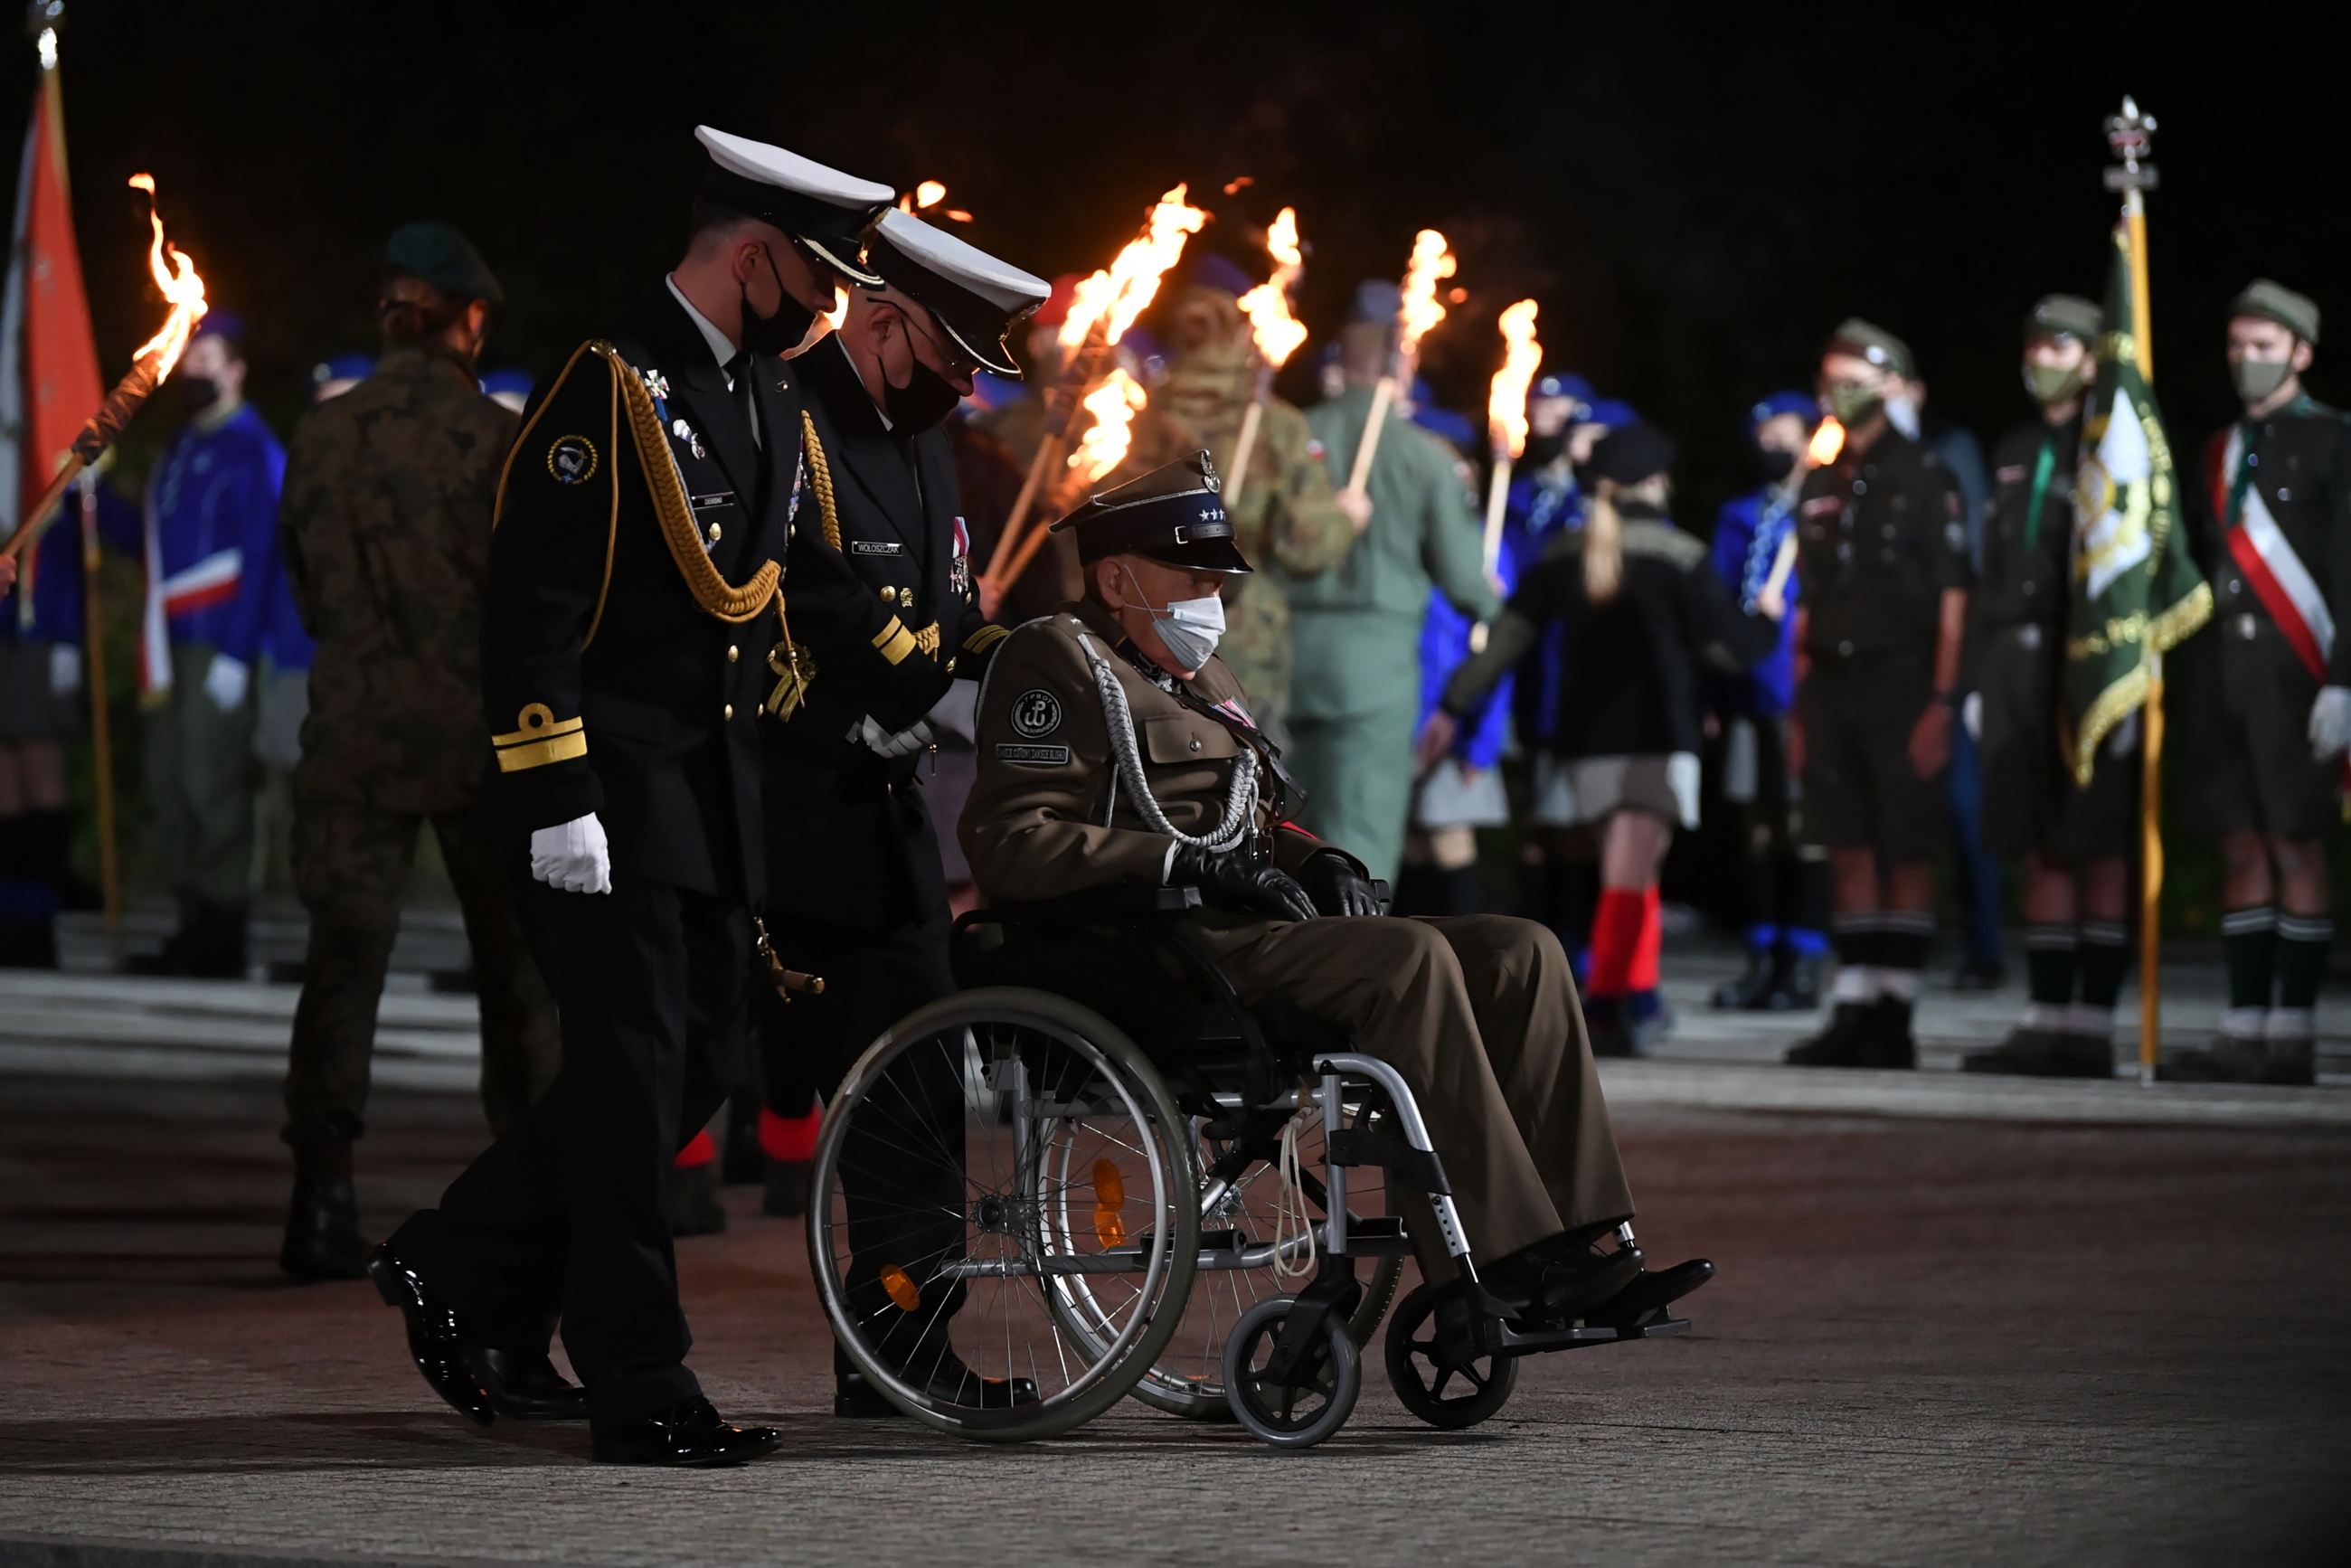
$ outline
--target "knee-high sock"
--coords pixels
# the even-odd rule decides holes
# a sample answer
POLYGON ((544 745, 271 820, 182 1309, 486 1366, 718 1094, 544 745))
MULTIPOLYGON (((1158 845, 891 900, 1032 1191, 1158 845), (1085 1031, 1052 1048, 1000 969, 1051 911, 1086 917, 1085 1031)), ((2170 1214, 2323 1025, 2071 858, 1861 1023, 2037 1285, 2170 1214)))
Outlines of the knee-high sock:
POLYGON ((1627 977, 1627 989, 1636 992, 1654 991, 1658 983, 1662 937, 1661 904, 1658 886, 1654 883, 1642 890, 1641 923, 1627 977))
POLYGON ((2280 913, 2276 925, 2277 943, 2275 963, 2278 983, 2276 1005, 2265 1021, 2265 1034, 2272 1039, 2306 1040, 2314 1037, 2314 1004, 2335 935, 2330 917, 2280 913))
POLYGON ((822 1119, 821 1106, 797 1117, 783 1117, 763 1107, 759 1114, 758 1135, 760 1149, 768 1158, 782 1162, 805 1162, 812 1159, 822 1119))
POLYGON ((687 1169, 709 1164, 717 1158, 717 1149, 716 1142, 708 1129, 705 1127, 696 1133, 674 1159, 674 1166, 679 1169, 687 1169))
POLYGON ((2229 1002, 2220 1019, 2220 1034, 2233 1039, 2258 1039, 2263 1034, 2267 1011, 2271 1004, 2278 943, 2277 914, 2273 906, 2266 904, 2222 912, 2221 927, 2229 977, 2229 1002))
POLYGON ((1831 997, 1837 1004, 1867 1004, 1875 1002, 1882 991, 1883 941, 1878 910, 1844 910, 1833 916, 1834 947, 1839 964, 1831 997))
POLYGON ((2084 921, 2080 929, 2081 999, 2071 1010, 2073 1032, 2105 1037, 2112 1033, 2115 1009, 2128 964, 2128 930, 2119 922, 2084 921))
POLYGON ((2022 1029, 2059 1033, 2073 1025, 2072 1003, 2076 977, 2081 968, 2081 936, 2074 925, 2037 924, 2029 926, 2026 936, 2028 1001, 2019 1022, 2022 1029))
POLYGON ((1925 911, 1890 910, 1880 914, 1885 976, 1882 985, 1884 993, 1905 1004, 1915 1003, 1932 946, 1934 925, 1932 913, 1925 911))
POLYGON ((1594 999, 1618 999, 1632 988, 1633 972, 1643 933, 1646 889, 1603 887, 1593 923, 1592 945, 1586 996, 1594 999))

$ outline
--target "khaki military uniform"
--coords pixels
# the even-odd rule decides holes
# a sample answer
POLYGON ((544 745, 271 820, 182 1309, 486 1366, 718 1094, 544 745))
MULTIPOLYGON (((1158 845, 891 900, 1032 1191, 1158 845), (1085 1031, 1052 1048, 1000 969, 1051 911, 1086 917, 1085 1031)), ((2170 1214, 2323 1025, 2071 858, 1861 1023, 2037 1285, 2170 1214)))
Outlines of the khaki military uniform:
MULTIPOLYGON (((1366 480, 1373 516, 1339 566, 1317 576, 1287 580, 1295 655, 1290 718, 1294 743, 1290 761, 1310 798, 1301 820, 1311 831, 1353 848, 1375 877, 1393 880, 1397 873, 1416 768, 1412 751, 1422 704, 1419 636, 1433 583, 1468 617, 1489 622, 1500 611, 1500 600, 1483 575, 1481 538, 1468 465, 1446 442, 1393 413, 1366 480)), ((1367 423, 1373 390, 1356 386, 1305 412, 1334 483, 1344 483, 1367 423)))
POLYGON ((312 921, 305 983, 293 1030, 287 1092, 289 1142, 360 1135, 379 999, 421 828, 430 821, 465 913, 482 1015, 484 1104, 495 1129, 510 1124, 553 1078, 560 1053, 555 1009, 471 816, 488 756, 479 727, 482 599, 498 476, 517 425, 516 416, 480 393, 471 373, 452 358, 418 348, 389 353, 375 373, 350 392, 315 410, 296 432, 278 521, 283 552, 301 620, 319 643, 295 780, 294 882, 312 921))
MULTIPOLYGON (((1628 1217, 1633 1209, 1562 951, 1548 929, 1512 918, 1268 920, 1256 915, 1209 908, 1190 918, 1202 943, 1250 1003, 1279 996, 1351 1035, 1360 1049, 1397 1067, 1420 1101, 1476 1256, 1493 1259, 1570 1228, 1628 1217)), ((1112 616, 1084 602, 1021 627, 1001 644, 981 695, 977 721, 978 779, 961 821, 961 838, 981 888, 993 899, 1043 900, 1122 881, 1163 883, 1177 841, 1149 821, 1130 783, 1119 782, 1100 674, 1113 675, 1129 710, 1135 765, 1166 825, 1187 836, 1215 833, 1239 779, 1257 789, 1251 821, 1280 865, 1293 870, 1325 845, 1286 822, 1280 789, 1232 674, 1215 658, 1188 683, 1136 664, 1112 616)))
POLYGON ((1213 344, 1184 356, 1151 398, 1186 435, 1191 447, 1208 449, 1225 480, 1227 497, 1238 488, 1239 506, 1227 507, 1237 546, 1252 564, 1280 569, 1235 578, 1225 591, 1228 626, 1217 656, 1239 682, 1260 727, 1279 747, 1290 746, 1288 720, 1293 655, 1290 602, 1282 580, 1315 577, 1340 563, 1355 542, 1355 530, 1337 504, 1322 444, 1298 408, 1270 397, 1261 413, 1246 476, 1232 468, 1256 381, 1255 362, 1245 344, 1213 344))

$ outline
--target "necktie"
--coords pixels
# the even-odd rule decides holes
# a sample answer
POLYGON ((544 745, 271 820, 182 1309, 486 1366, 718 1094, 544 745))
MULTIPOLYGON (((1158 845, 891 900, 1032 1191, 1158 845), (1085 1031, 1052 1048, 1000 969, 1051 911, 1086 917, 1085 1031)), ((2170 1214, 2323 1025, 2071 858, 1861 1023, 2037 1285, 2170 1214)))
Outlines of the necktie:
POLYGON ((752 359, 747 350, 739 352, 726 363, 724 369, 732 384, 731 396, 756 446, 761 444, 756 415, 752 378, 752 359))

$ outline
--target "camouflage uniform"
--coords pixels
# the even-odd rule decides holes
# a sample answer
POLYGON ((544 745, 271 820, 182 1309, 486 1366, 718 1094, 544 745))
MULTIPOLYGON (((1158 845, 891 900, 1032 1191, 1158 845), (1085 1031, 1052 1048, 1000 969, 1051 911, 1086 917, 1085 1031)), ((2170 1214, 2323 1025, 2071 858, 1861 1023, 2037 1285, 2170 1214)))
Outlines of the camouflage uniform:
POLYGON ((287 1091, 289 1144, 360 1135, 376 1013, 420 829, 430 820, 464 911, 481 1008, 484 1103, 494 1129, 510 1124, 553 1078, 559 1051, 556 1012, 472 812, 488 757, 482 735, 479 666, 483 591, 498 479, 517 418, 480 392, 470 371, 452 356, 422 348, 396 348, 357 389, 312 411, 296 433, 278 519, 282 549, 302 622, 319 641, 295 780, 295 885, 312 919, 305 983, 294 1024, 287 1091))
POLYGON ((1208 448, 1228 492, 1239 482, 1239 507, 1230 513, 1238 546, 1253 564, 1278 566, 1281 573, 1259 571, 1236 579, 1225 591, 1228 625, 1217 654, 1240 683, 1261 729, 1278 746, 1287 748, 1290 739, 1287 719, 1292 661, 1290 611, 1280 578, 1312 578, 1345 559, 1356 538, 1351 522, 1338 506, 1321 443, 1298 408, 1279 399, 1269 399, 1259 423, 1245 482, 1230 469, 1255 382, 1255 363, 1245 343, 1204 345, 1180 360, 1151 400, 1185 434, 1186 449, 1208 448))

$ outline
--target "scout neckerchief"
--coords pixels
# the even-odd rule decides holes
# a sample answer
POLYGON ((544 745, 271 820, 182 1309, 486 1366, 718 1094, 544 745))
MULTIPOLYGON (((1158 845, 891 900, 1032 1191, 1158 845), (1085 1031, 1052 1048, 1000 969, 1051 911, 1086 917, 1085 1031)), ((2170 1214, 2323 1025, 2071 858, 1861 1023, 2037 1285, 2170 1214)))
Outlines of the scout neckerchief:
POLYGON ((2040 521, 2054 468, 2054 439, 2044 430, 2031 484, 2023 543, 2028 554, 2036 549, 2040 521))

